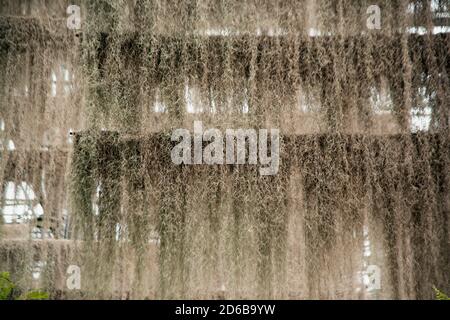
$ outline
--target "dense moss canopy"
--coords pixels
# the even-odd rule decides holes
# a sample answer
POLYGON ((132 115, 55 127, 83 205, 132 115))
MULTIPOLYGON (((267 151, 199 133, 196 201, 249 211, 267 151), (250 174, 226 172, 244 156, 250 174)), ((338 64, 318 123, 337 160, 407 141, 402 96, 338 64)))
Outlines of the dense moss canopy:
POLYGON ((381 20, 380 30, 367 27, 369 1, 303 1, 119 0, 77 1, 81 8, 81 30, 67 29, 67 1, 24 1, 0 0, 0 180, 4 190, 9 182, 28 182, 44 210, 43 229, 51 229, 55 239, 36 242, 3 238, 0 243, 0 268, 10 269, 23 287, 31 286, 30 263, 46 260, 43 285, 56 297, 77 295, 65 289, 64 272, 68 264, 80 264, 83 274, 82 297, 180 298, 212 297, 315 298, 432 298, 433 286, 450 292, 450 236, 449 229, 450 195, 449 109, 450 33, 445 32, 447 1, 379 1, 381 20), (214 128, 278 128, 282 134, 280 171, 274 176, 262 177, 253 165, 174 165, 170 158, 172 129, 192 127, 194 119, 214 128), (362 274, 370 264, 381 269, 381 289, 369 292, 361 281, 362 274))

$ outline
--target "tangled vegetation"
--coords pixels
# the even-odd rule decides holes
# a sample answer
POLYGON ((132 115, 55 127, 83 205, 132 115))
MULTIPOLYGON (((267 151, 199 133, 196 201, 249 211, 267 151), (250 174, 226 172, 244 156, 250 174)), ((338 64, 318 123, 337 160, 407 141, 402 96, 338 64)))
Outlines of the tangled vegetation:
MULTIPOLYGON (((29 182, 45 212, 43 228, 53 231, 54 238, 40 241, 12 241, 4 238, 0 243, 0 268, 15 271, 25 286, 30 281, 29 264, 46 260, 41 276, 43 288, 53 297, 113 298, 362 298, 429 299, 435 296, 431 283, 445 292, 450 292, 450 109, 449 105, 450 33, 431 32, 439 24, 430 1, 378 1, 382 15, 381 30, 366 27, 368 1, 297 1, 127 0, 77 1, 82 9, 82 29, 73 30, 66 28, 67 1, 24 1, 0 0, 0 118, 3 122, 0 153, 0 182, 29 182), (170 158, 172 129, 191 128, 195 119, 212 128, 279 128, 282 134, 280 171, 277 175, 261 177, 253 165, 174 165, 170 158), (82 266, 82 291, 71 293, 64 288, 66 267, 74 264, 82 266), (380 266, 382 287, 369 294, 360 276, 369 265, 380 266), (428 116, 426 129, 415 130, 416 114, 428 116), (15 150, 5 147, 10 140, 14 142, 15 150), (424 27, 428 32, 412 32, 424 27)), ((437 9, 448 10, 443 0, 437 9)))

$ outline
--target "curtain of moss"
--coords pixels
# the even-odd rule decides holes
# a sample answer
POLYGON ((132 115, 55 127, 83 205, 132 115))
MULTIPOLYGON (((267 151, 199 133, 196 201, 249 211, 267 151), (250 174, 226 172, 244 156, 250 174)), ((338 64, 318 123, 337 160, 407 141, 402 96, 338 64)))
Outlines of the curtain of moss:
MULTIPOLYGON (((71 170, 71 239, 83 240, 84 249, 79 252, 86 264, 89 295, 116 296, 133 290, 133 297, 190 297, 223 295, 234 297, 286 297, 290 288, 286 252, 306 261, 305 273, 297 277, 308 281, 305 297, 363 297, 361 286, 352 277, 365 268, 366 259, 361 253, 367 228, 379 256, 370 258, 382 267, 383 288, 380 295, 398 298, 430 298, 432 285, 448 289, 449 135, 449 33, 410 34, 410 27, 425 26, 430 30, 438 24, 429 1, 379 1, 382 14, 382 30, 367 30, 367 2, 292 1, 248 2, 196 0, 175 3, 157 0, 82 2, 83 30, 70 30, 65 27, 67 1, 25 2, 2 0, 0 4, 0 65, 5 72, 0 75, 0 115, 5 127, 0 131, 3 146, 13 140, 16 150, 1 149, 0 184, 25 180, 32 186, 47 215, 43 225, 58 228, 67 192, 64 177, 71 170), (168 129, 191 126, 194 118, 222 130, 230 127, 279 128, 285 138, 280 173, 275 177, 260 177, 252 166, 223 167, 171 166, 168 129), (56 100, 50 81, 61 66, 60 59, 74 70, 67 99, 56 100), (66 137, 68 129, 90 130, 75 137, 72 158, 67 141, 58 146, 45 142, 47 136, 66 137), (287 222, 297 220, 302 252, 291 253, 287 222), (414 112, 431 112, 428 133, 414 134, 414 112), (157 286, 150 273, 159 274, 157 286), (158 263, 151 263, 153 255, 160 257, 158 263), (189 110, 194 104, 201 112, 189 110)), ((20 262, 22 267, 33 260, 30 255, 20 262)), ((48 247, 49 260, 58 254, 48 247)))

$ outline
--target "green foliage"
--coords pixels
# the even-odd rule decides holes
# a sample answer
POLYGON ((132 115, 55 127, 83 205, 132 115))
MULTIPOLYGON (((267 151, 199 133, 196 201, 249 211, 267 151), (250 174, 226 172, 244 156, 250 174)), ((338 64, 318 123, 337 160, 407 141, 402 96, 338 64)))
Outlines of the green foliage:
POLYGON ((10 280, 10 274, 7 272, 1 272, 0 275, 0 300, 7 300, 11 298, 13 291, 15 287, 14 283, 10 280))
POLYGON ((48 300, 49 298, 49 294, 46 292, 37 290, 35 291, 30 291, 22 295, 17 299, 19 300, 48 300))
POLYGON ((29 291, 24 293, 18 297, 14 294, 17 286, 14 283, 10 278, 9 272, 0 272, 0 300, 15 300, 13 299, 21 300, 45 300, 49 299, 49 295, 47 292, 36 290, 29 291))
POLYGON ((439 300, 450 300, 450 297, 435 287, 433 287, 434 290, 436 295, 436 299, 439 300))

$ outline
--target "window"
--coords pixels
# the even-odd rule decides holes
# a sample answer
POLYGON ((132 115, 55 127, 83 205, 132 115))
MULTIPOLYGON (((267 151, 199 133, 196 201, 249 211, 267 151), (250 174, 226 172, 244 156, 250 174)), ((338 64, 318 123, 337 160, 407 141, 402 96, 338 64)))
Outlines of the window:
POLYGON ((24 181, 17 184, 11 181, 8 181, 5 186, 4 193, 4 199, 2 211, 3 219, 6 224, 15 223, 24 223, 36 218, 43 216, 44 212, 40 203, 36 203, 35 194, 31 186, 24 181))
POLYGON ((56 70, 52 70, 51 75, 51 97, 55 97, 58 95, 68 96, 72 90, 73 87, 72 82, 74 75, 70 73, 69 69, 62 63, 56 70))

